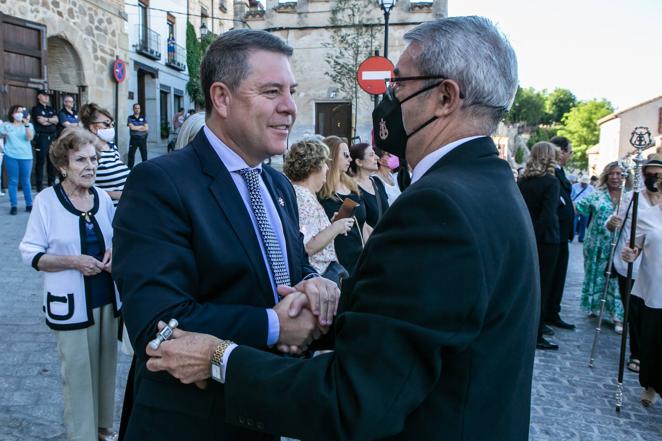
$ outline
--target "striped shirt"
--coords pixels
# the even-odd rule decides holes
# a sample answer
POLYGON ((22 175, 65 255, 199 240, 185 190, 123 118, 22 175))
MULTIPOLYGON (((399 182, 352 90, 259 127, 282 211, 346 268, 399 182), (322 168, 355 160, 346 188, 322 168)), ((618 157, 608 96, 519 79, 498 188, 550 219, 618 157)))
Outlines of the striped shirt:
MULTIPOLYGON (((100 188, 106 191, 123 191, 124 185, 130 171, 126 165, 121 161, 119 151, 114 147, 110 145, 110 149, 99 153, 99 157, 95 185, 100 188)), ((114 205, 117 206, 119 200, 113 200, 114 205)))

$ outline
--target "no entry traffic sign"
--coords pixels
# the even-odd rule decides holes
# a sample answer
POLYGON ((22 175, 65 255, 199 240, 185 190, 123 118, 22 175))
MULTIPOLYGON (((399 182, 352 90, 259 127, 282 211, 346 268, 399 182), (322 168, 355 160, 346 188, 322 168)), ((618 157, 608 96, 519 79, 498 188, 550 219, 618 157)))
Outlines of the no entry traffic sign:
POLYGON ((386 84, 385 80, 392 78, 392 74, 394 67, 391 61, 384 57, 378 56, 371 56, 364 60, 360 65, 357 74, 357 81, 362 90, 372 95, 384 94, 386 91, 386 84))
POLYGON ((126 77, 126 62, 120 59, 116 59, 113 65, 113 76, 116 82, 120 83, 124 81, 126 77))

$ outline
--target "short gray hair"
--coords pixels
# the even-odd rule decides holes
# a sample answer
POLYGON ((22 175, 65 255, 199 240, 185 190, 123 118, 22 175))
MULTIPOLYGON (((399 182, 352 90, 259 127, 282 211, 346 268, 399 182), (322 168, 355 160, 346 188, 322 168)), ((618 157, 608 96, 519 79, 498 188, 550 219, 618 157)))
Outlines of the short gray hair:
POLYGON ((210 95, 210 87, 215 82, 222 82, 233 92, 249 73, 248 57, 252 53, 259 50, 280 53, 289 57, 293 54, 293 49, 280 38, 265 31, 245 29, 236 29, 224 33, 209 46, 201 63, 200 69, 201 75, 201 85, 204 93, 206 115, 210 114, 213 107, 210 95))
POLYGON ((457 81, 464 96, 464 106, 469 108, 472 115, 487 120, 492 132, 500 120, 512 105, 518 87, 517 61, 515 53, 507 39, 489 19, 476 16, 453 17, 426 22, 407 32, 404 36, 405 41, 416 44, 421 50, 415 55, 414 62, 422 75, 440 76, 457 81))

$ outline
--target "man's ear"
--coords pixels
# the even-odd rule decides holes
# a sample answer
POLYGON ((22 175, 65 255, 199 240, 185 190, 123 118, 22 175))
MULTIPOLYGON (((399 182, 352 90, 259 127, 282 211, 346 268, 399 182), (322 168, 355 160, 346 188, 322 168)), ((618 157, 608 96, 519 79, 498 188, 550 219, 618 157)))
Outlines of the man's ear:
POLYGON ((229 106, 231 102, 231 93, 228 87, 224 83, 220 82, 214 82, 210 87, 210 96, 212 105, 216 111, 218 115, 226 119, 229 114, 229 106))
POLYGON ((434 91, 436 98, 436 103, 434 115, 438 117, 447 116, 461 107, 463 99, 460 96, 461 94, 459 85, 453 80, 447 79, 435 88, 434 91))

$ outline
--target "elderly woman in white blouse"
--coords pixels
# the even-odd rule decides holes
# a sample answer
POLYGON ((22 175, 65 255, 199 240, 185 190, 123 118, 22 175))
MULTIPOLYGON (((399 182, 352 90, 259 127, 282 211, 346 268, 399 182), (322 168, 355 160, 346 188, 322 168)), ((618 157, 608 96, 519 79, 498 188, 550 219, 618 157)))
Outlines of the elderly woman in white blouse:
POLYGON ((46 323, 54 332, 57 342, 64 388, 64 420, 68 439, 93 440, 114 440, 117 435, 111 430, 113 419, 117 348, 118 311, 121 305, 111 274, 113 202, 107 192, 94 187, 97 167, 97 137, 83 128, 66 128, 51 148, 49 156, 60 177, 60 183, 39 193, 35 199, 25 233, 19 247, 25 263, 44 273, 44 308, 46 323))
POLYGON ((310 139, 297 142, 291 146, 284 160, 284 171, 286 175, 292 182, 296 193, 299 216, 300 229, 304 237, 303 241, 311 264, 322 276, 339 284, 342 278, 348 277, 348 273, 338 262, 334 246, 334 240, 338 235, 347 233, 352 227, 354 223, 354 218, 347 218, 336 220, 332 223, 327 216, 316 195, 325 183, 328 168, 329 148, 319 140, 310 139))
MULTIPOLYGON (((622 256, 625 261, 632 262, 641 255, 641 262, 637 278, 631 292, 642 299, 644 304, 641 312, 640 335, 640 353, 641 361, 639 375, 640 384, 644 389, 641 396, 641 402, 646 407, 652 405, 662 390, 662 203, 639 211, 635 244, 635 248, 623 247, 622 256)), ((662 175, 657 177, 657 189, 662 188, 662 175)))

